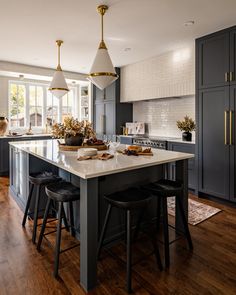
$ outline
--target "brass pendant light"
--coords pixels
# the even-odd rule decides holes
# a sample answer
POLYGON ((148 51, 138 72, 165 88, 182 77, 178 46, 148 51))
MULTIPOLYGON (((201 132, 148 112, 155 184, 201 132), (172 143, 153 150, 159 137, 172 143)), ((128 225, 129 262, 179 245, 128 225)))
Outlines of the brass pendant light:
POLYGON ((88 79, 96 86, 100 89, 102 90, 108 86, 115 81, 119 77, 116 73, 110 57, 105 43, 104 41, 103 30, 103 17, 107 10, 108 10, 108 6, 106 5, 99 5, 97 8, 98 13, 101 15, 101 40, 92 66, 90 72, 88 79))
POLYGON ((61 68, 60 61, 60 48, 63 43, 63 41, 61 40, 57 40, 56 43, 58 47, 58 63, 57 68, 50 85, 49 89, 52 93, 52 94, 58 98, 60 98, 66 94, 69 90, 69 89, 65 80, 65 78, 61 68))

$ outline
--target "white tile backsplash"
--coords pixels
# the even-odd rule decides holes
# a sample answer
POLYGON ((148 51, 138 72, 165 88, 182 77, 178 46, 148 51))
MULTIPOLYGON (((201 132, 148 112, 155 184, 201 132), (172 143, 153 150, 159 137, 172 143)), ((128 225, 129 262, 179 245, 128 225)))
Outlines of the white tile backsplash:
POLYGON ((160 99, 148 101, 133 102, 133 121, 145 122, 148 126, 148 131, 149 135, 154 136, 160 136, 181 137, 182 132, 177 128, 176 123, 177 120, 181 120, 186 114, 194 119, 195 119, 195 96, 188 96, 179 98, 160 99))

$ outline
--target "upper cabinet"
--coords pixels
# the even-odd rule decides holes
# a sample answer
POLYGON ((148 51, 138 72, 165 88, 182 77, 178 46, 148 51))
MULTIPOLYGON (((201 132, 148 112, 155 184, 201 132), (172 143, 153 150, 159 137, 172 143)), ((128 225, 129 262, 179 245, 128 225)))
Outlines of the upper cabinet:
POLYGON ((161 98, 170 97, 178 97, 195 94, 195 53, 194 46, 173 51, 133 64, 125 66, 121 68, 121 102, 128 102, 161 98))
POLYGON ((226 86, 232 84, 236 83, 235 77, 236 69, 236 30, 234 29, 232 30, 224 30, 213 34, 209 36, 204 37, 197 40, 196 52, 198 61, 197 65, 199 74, 197 78, 198 82, 198 88, 201 89, 212 87, 226 86))

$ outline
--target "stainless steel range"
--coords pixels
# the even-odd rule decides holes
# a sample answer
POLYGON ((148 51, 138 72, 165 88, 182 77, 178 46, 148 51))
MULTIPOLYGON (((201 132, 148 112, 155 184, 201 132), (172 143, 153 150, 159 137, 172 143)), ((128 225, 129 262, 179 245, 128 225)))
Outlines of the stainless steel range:
POLYGON ((167 147, 168 141, 169 141, 174 138, 164 137, 153 137, 147 138, 143 137, 138 137, 133 139, 133 144, 137 145, 144 146, 161 149, 167 149, 167 147))

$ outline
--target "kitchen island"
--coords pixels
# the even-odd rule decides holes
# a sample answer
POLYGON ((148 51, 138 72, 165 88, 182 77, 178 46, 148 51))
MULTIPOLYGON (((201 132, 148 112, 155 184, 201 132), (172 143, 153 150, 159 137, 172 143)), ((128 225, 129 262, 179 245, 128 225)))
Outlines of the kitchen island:
MULTIPOLYGON (((145 184, 151 181, 155 181, 163 177, 166 171, 165 164, 176 162, 176 180, 183 182, 184 187, 182 200, 187 218, 188 208, 188 175, 187 171, 188 165, 188 160, 195 155, 184 153, 153 149, 153 156, 129 156, 121 154, 115 154, 114 158, 105 161, 97 160, 77 161, 77 152, 65 152, 59 150, 58 144, 57 140, 44 140, 42 141, 30 141, 14 142, 10 143, 10 158, 11 162, 10 171, 10 189, 12 195, 21 207, 24 208, 24 202, 19 200, 19 196, 26 199, 28 194, 28 175, 33 172, 51 171, 58 174, 63 178, 80 187, 80 201, 77 202, 74 214, 75 218, 75 223, 78 230, 77 237, 80 241, 80 283, 86 291, 93 289, 96 285, 97 281, 97 260, 96 255, 98 238, 104 218, 107 206, 102 195, 124 189, 131 186, 145 184)), ((111 242, 120 236, 124 227, 124 222, 123 218, 117 210, 111 222, 111 226, 108 230, 107 242, 111 242)), ((176 225, 180 231, 182 227, 180 220, 178 207, 176 207, 176 225)), ((153 204, 150 208, 149 216, 155 217, 155 207, 153 204)), ((120 149, 126 147, 121 145, 120 149)))

